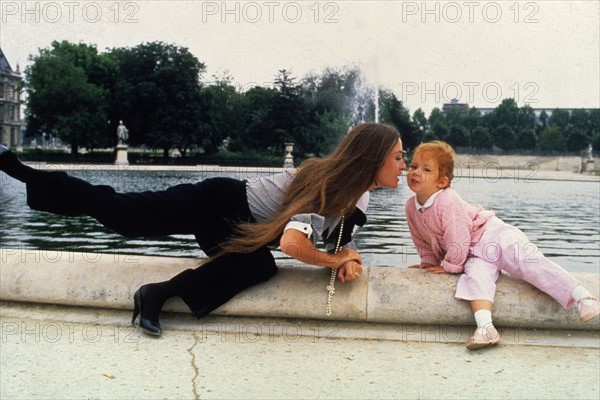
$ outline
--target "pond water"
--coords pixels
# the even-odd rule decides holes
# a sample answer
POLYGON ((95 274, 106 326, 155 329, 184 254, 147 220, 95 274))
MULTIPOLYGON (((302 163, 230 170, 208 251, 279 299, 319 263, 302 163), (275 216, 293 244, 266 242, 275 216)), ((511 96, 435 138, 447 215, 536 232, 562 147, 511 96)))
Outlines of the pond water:
MULTIPOLYGON (((501 219, 522 229, 547 257, 573 272, 600 272, 600 182, 590 182, 468 178, 459 178, 452 185, 467 202, 479 204, 494 211, 501 219)), ((26 206, 25 185, 0 173, 0 246, 7 248, 45 249, 52 250, 190 257, 204 256, 191 235, 176 235, 167 237, 126 239, 106 229, 90 217, 63 217, 31 210, 26 206)), ((383 189, 372 192, 367 225, 359 231, 356 241, 366 265, 387 265, 401 267, 417 263, 419 259, 413 246, 404 215, 404 204, 412 194, 403 181, 398 190, 383 189)), ((211 176, 231 176, 242 180, 259 174, 246 172, 228 173, 157 171, 97 171, 71 171, 72 175, 88 180, 96 184, 110 184, 120 191, 133 191, 161 189, 180 183, 195 182, 211 176)), ((277 249, 274 253, 277 259, 290 261, 277 249)))

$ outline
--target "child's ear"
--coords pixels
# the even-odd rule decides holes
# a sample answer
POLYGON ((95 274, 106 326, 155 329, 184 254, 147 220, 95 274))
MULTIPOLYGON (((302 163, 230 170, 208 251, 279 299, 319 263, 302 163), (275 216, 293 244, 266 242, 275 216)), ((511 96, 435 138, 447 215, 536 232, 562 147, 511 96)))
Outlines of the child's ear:
POLYGON ((439 179, 437 183, 437 187, 441 189, 444 188, 448 187, 450 182, 447 176, 445 176, 440 179, 439 179))

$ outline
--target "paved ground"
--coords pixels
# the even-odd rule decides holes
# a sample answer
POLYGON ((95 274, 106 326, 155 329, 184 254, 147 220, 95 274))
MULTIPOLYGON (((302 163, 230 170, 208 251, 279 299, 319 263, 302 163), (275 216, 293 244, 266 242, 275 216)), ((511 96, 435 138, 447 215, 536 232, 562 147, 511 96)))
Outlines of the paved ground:
POLYGON ((469 327, 429 326, 397 326, 333 322, 213 317, 198 322, 190 316, 166 315, 161 320, 166 333, 158 340, 141 335, 128 323, 130 313, 111 310, 32 305, 2 302, 0 306, 1 339, 0 344, 0 399, 4 399, 325 399, 600 399, 600 338, 598 330, 584 332, 503 330, 503 345, 475 352, 466 351, 462 343, 470 332, 469 327))

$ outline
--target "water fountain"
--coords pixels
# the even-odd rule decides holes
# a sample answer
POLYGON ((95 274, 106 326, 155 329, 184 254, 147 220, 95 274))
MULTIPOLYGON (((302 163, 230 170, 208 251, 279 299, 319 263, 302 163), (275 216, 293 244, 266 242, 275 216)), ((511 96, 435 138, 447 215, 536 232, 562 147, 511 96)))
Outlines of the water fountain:
POLYGON ((374 99, 375 107, 375 113, 374 120, 377 124, 379 121, 379 89, 377 85, 375 87, 375 101, 374 99))

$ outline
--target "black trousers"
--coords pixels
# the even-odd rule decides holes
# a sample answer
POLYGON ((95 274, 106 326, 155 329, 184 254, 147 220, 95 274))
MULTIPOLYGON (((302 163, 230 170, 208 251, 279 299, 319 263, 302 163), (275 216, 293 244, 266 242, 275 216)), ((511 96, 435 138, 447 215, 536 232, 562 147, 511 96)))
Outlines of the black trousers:
MULTIPOLYGON (((27 181, 27 202, 32 209, 70 216, 85 215, 93 217, 106 227, 126 237, 162 236, 176 234, 193 234, 202 250, 211 257, 220 250, 219 244, 232 235, 237 224, 241 222, 254 222, 248 206, 244 181, 228 178, 212 178, 193 184, 180 184, 162 191, 151 191, 131 193, 117 193, 112 187, 104 185, 94 185, 61 172, 41 171, 27 181)), ((265 247, 251 253, 228 254, 212 259, 194 270, 185 271, 185 279, 173 279, 176 294, 180 296, 197 317, 201 317, 223 304, 244 289, 267 280, 278 271, 270 250, 265 247)))

